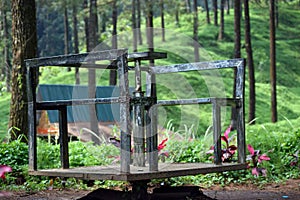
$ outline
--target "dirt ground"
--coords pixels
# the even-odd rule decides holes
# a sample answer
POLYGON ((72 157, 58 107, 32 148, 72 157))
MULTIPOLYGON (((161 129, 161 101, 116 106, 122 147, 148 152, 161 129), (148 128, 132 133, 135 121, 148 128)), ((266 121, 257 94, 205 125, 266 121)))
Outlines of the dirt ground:
MULTIPOLYGON (((283 199, 296 200, 300 200, 300 179, 295 180, 289 180, 284 183, 280 184, 271 184, 260 187, 252 185, 232 185, 224 187, 216 186, 206 189, 201 189, 202 192, 190 199, 200 199, 235 200, 242 200, 246 199, 259 200, 278 200, 283 199)), ((63 190, 55 190, 41 191, 33 194, 29 194, 25 192, 6 192, 2 191, 0 195, 0 200, 68 200, 73 200, 80 199, 84 200, 93 199, 107 199, 114 200, 114 194, 110 193, 103 194, 103 190, 98 190, 91 192, 92 191, 80 190, 65 189, 63 190)), ((171 195, 169 197, 165 195, 164 198, 159 198, 153 197, 150 199, 174 199, 171 195)), ((177 196, 175 199, 181 199, 177 196)), ((183 199, 189 199, 184 197, 183 199)))

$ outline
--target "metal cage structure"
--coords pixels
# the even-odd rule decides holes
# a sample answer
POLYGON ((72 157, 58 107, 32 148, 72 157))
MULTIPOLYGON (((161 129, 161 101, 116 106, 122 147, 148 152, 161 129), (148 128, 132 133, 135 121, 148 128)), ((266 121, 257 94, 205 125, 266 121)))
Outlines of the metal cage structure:
POLYGON ((152 179, 201 174, 243 169, 247 168, 245 150, 244 91, 245 61, 241 59, 169 65, 165 66, 141 66, 141 61, 166 58, 166 53, 152 52, 139 52, 128 54, 127 48, 71 55, 66 55, 25 60, 28 71, 28 101, 29 133, 29 175, 71 177, 89 180, 143 181, 152 179), (187 105, 191 104, 212 104, 212 110, 214 153, 214 163, 158 163, 157 111, 158 106, 187 105), (67 117, 67 106, 105 104, 120 104, 120 164, 105 166, 98 166, 70 168, 69 161, 67 117), (116 97, 79 99, 50 101, 37 101, 36 94, 36 68, 48 66, 74 67, 117 70, 120 95, 116 97), (235 73, 235 90, 232 98, 221 97, 214 97, 168 100, 157 100, 156 81, 156 75, 161 74, 215 69, 219 70, 233 68, 235 73), (37 125, 36 116, 37 110, 58 110, 59 116, 59 136, 61 168, 57 169, 37 169, 37 125), (234 163, 222 163, 221 142, 221 115, 220 108, 229 106, 233 108, 237 133, 238 161, 234 163), (130 96, 128 70, 134 70, 135 76, 135 92, 130 96), (146 88, 143 92, 141 71, 146 72, 146 88), (109 65, 97 64, 102 60, 110 61, 109 65), (128 66, 128 62, 134 62, 134 68, 128 66), (134 154, 131 153, 133 141, 134 154))

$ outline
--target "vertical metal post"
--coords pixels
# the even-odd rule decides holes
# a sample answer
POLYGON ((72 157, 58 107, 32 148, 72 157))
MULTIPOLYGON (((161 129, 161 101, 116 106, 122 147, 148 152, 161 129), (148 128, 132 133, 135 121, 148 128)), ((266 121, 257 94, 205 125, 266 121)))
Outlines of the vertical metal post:
POLYGON ((147 123, 146 130, 146 143, 148 156, 149 164, 149 171, 158 171, 158 152, 157 148, 158 144, 157 129, 157 108, 155 105, 157 100, 156 89, 156 79, 155 74, 154 74, 147 72, 146 77, 146 96, 150 97, 153 99, 153 103, 151 107, 147 108, 146 115, 146 125, 147 123))
POLYGON ((29 169, 30 171, 37 170, 37 137, 36 139, 37 132, 36 128, 37 124, 36 119, 36 87, 34 79, 33 80, 35 71, 33 67, 29 66, 28 68, 27 83, 28 106, 28 120, 29 134, 28 132, 29 140, 29 169))
POLYGON ((238 154, 238 162, 241 163, 245 163, 246 161, 246 146, 245 131, 245 127, 244 108, 244 89, 245 69, 245 60, 242 60, 240 64, 237 67, 237 72, 236 89, 235 94, 237 98, 241 99, 240 100, 237 104, 236 108, 237 124, 237 134, 238 154))
POLYGON ((134 95, 136 100, 140 100, 139 102, 135 102, 133 106, 133 137, 134 143, 133 160, 133 164, 136 166, 144 167, 145 165, 145 140, 144 123, 145 125, 144 118, 144 105, 142 101, 141 101, 144 96, 144 94, 142 91, 141 80, 140 61, 137 60, 135 64, 135 80, 136 78, 135 84, 136 86, 134 95))
POLYGON ((65 169, 69 168, 69 160, 68 141, 68 137, 67 112, 67 107, 65 106, 61 106, 58 111, 59 111, 59 133, 60 149, 61 168, 65 169))
POLYGON ((213 106, 213 132, 214 150, 214 162, 216 165, 220 165, 222 162, 221 158, 222 154, 221 151, 221 137, 220 132, 221 134, 221 113, 220 115, 221 108, 218 101, 215 99, 214 98, 212 102, 213 106))
POLYGON ((127 55, 127 53, 119 57, 117 62, 119 78, 120 98, 120 120, 121 142, 121 148, 120 152, 121 164, 120 169, 121 173, 130 173, 131 151, 131 135, 129 125, 130 127, 130 113, 129 115, 130 107, 130 102, 129 89, 128 76, 127 55))

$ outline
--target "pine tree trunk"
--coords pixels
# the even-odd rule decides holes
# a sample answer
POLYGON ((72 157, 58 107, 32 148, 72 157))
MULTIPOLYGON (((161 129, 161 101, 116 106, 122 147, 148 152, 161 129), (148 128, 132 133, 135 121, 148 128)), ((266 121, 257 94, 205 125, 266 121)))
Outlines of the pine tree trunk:
MULTIPOLYGON (((116 0, 114 0, 112 3, 112 21, 113 25, 112 38, 112 49, 116 49, 118 48, 117 39, 117 9, 116 0)), ((110 70, 110 77, 109 84, 112 85, 116 85, 117 81, 117 71, 115 70, 110 70)))
POLYGON ((185 0, 186 6, 186 12, 189 13, 191 12, 191 5, 190 0, 185 0))
MULTIPOLYGON (((72 14, 73 24, 73 29, 74 45, 74 53, 77 54, 79 53, 79 46, 78 31, 77 27, 78 23, 77 14, 77 9, 75 3, 73 3, 72 10, 73 10, 72 14)), ((77 66, 75 69, 75 82, 78 86, 80 84, 80 80, 79 69, 77 66)))
MULTIPOLYGON (((89 19, 88 15, 85 15, 84 18, 84 26, 85 32, 86 46, 88 52, 89 50, 89 19)), ((83 3, 83 10, 89 9, 88 8, 88 0, 84 0, 83 3)))
POLYGON ((230 0, 226 0, 227 10, 227 15, 230 15, 230 0))
POLYGON ((204 3, 205 3, 206 17, 207 24, 208 24, 212 23, 210 22, 210 18, 209 9, 208 0, 205 0, 204 3))
POLYGON ((236 58, 240 58, 241 56, 241 32, 240 28, 241 14, 241 6, 240 1, 234 1, 234 30, 235 34, 234 39, 234 57, 236 58))
MULTIPOLYGON (((12 78, 11 96, 10 113, 9 124, 9 128, 18 128, 18 130, 15 129, 14 133, 11 131, 11 139, 14 140, 18 138, 22 134, 28 135, 28 116, 27 93, 27 83, 26 78, 27 72, 25 64, 23 59, 33 58, 37 56, 37 45, 36 22, 36 13, 35 0, 11 0, 12 12, 12 40, 13 45, 12 49, 13 53, 12 78)), ((21 140, 26 142, 26 140, 23 136, 21 140)))
POLYGON ((137 0, 137 25, 138 33, 139 45, 142 45, 143 43, 141 29, 141 11, 140 0, 137 0))
MULTIPOLYGON (((153 52, 154 50, 153 32, 153 2, 151 0, 147 0, 147 4, 146 2, 147 8, 146 7, 147 13, 147 21, 146 19, 147 23, 147 38, 148 48, 150 52, 153 52)), ((155 61, 154 60, 150 60, 151 63, 155 61)))
POLYGON ((193 1, 194 9, 194 16, 193 14, 194 18, 193 28, 194 50, 194 56, 195 62, 199 62, 199 52, 198 35, 198 13, 197 0, 195 0, 193 1))
POLYGON ((218 26, 218 1, 216 0, 212 0, 213 5, 214 17, 214 25, 217 26, 218 26))
MULTIPOLYGON (((64 53, 65 55, 69 54, 69 29, 68 14, 67 6, 65 0, 64 2, 64 53)), ((71 71, 71 69, 72 68, 68 67, 68 71, 71 71)))
POLYGON ((244 6, 245 26, 245 44, 247 55, 248 74, 249 84, 249 108, 248 121, 250 124, 254 124, 255 122, 254 120, 255 118, 255 74, 253 58, 252 50, 251 37, 251 27, 250 23, 249 4, 249 0, 244 0, 244 6))
MULTIPOLYGON (((234 30, 235 34, 234 39, 234 57, 236 58, 240 58, 241 56, 241 31, 240 27, 241 15, 241 6, 240 1, 234 1, 234 30)), ((236 127, 236 110, 233 106, 232 108, 231 117, 231 125, 234 130, 236 127)), ((236 69, 234 69, 234 79, 233 94, 235 97, 236 83, 236 69)))
POLYGON ((272 114, 271 119, 273 123, 277 122, 277 108, 276 81, 276 46, 275 42, 276 38, 275 33, 275 4, 274 0, 270 0, 270 8, 269 6, 270 14, 270 74, 271 94, 271 110, 272 114))
POLYGON ((165 42, 165 29, 164 14, 164 0, 160 0, 160 4, 161 18, 161 22, 162 36, 162 42, 165 42))
POLYGON ((225 0, 221 0, 220 15, 220 28, 218 38, 219 41, 223 40, 224 34, 224 8, 225 0))
POLYGON ((179 7, 180 6, 176 5, 175 12, 175 23, 177 27, 180 27, 180 23, 179 12, 179 7))
POLYGON ((137 52, 137 44, 138 36, 138 32, 136 24, 136 0, 132 0, 132 22, 133 38, 133 52, 137 52))

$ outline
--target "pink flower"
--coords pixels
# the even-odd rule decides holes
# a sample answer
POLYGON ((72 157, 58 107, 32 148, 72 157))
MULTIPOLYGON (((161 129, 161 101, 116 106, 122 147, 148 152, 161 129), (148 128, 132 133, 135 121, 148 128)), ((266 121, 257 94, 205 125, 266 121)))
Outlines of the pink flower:
POLYGON ((249 144, 247 146, 248 150, 252 156, 255 154, 255 151, 253 147, 249 144))
POLYGON ((166 146, 165 142, 166 143, 168 139, 167 137, 166 139, 162 140, 163 141, 159 144, 157 148, 158 150, 159 151, 166 147, 166 146))
POLYGON ((270 161, 270 157, 269 157, 265 154, 261 154, 263 155, 259 155, 258 158, 258 162, 260 163, 264 160, 268 161, 269 159, 270 161))
POLYGON ((0 165, 0 178, 5 179, 5 173, 10 172, 12 172, 12 168, 8 166, 4 165, 0 165))

